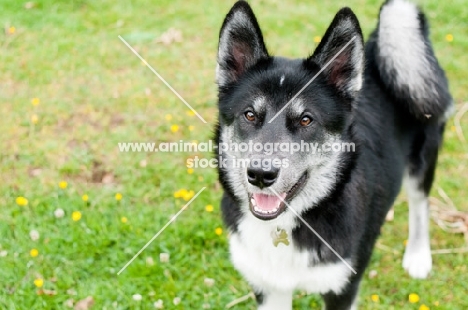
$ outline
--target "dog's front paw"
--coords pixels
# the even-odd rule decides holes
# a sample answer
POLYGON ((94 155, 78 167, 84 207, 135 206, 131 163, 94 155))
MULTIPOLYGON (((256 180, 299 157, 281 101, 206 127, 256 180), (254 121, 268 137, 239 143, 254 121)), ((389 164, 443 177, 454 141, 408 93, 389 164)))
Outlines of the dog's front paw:
POLYGON ((432 259, 431 254, 430 247, 421 246, 415 249, 408 246, 405 252, 403 259, 403 267, 409 274, 413 278, 422 279, 426 279, 432 268, 432 259))

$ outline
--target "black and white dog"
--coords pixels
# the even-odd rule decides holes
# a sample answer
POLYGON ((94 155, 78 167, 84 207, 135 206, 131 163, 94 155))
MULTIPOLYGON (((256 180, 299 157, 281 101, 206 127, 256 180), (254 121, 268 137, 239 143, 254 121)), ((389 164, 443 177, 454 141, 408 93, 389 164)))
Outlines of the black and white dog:
POLYGON ((219 178, 225 191, 221 204, 224 221, 230 231, 230 250, 233 263, 253 287, 261 310, 286 310, 292 308, 293 291, 298 289, 323 295, 327 310, 356 309, 359 284, 386 215, 399 192, 404 178, 409 201, 409 240, 403 260, 403 266, 413 278, 427 278, 432 266, 428 228, 429 222, 428 200, 446 120, 452 108, 452 100, 445 75, 438 63, 430 43, 426 18, 416 6, 404 0, 389 0, 381 8, 378 26, 365 45, 357 18, 348 7, 338 12, 314 53, 305 59, 291 59, 270 56, 265 46, 260 28, 250 6, 244 1, 237 2, 226 17, 220 32, 217 73, 219 92, 219 124, 216 129, 219 162, 225 162, 219 168, 219 178), (300 150, 290 145, 301 146, 300 150))

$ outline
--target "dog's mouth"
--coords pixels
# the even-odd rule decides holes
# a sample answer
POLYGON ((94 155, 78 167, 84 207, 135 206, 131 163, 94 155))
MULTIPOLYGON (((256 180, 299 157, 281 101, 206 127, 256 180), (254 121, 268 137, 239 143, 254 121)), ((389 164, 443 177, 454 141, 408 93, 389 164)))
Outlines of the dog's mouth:
POLYGON ((271 220, 276 218, 286 210, 286 206, 285 202, 289 203, 302 188, 306 182, 307 178, 307 173, 304 173, 298 181, 298 182, 294 184, 288 192, 279 194, 279 197, 273 193, 269 195, 261 193, 255 193, 249 196, 249 202, 250 210, 254 216, 262 220, 271 220))

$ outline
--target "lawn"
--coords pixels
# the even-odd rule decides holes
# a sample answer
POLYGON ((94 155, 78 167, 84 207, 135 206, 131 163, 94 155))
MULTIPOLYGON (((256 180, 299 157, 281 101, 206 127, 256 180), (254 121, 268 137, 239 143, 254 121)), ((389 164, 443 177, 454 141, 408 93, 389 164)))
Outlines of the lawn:
MULTIPOLYGON (((195 156, 211 158, 210 152, 181 153, 119 152, 118 142, 149 142, 206 141, 212 137, 217 115, 214 77, 218 30, 233 1, 198 1, 166 0, 118 1, 0 0, 0 84, 0 257, 0 309, 87 309, 84 300, 92 301, 94 309, 153 309, 162 305, 166 309, 223 309, 228 304, 251 293, 249 287, 229 262, 227 233, 221 221, 219 202, 222 192, 214 169, 187 169, 186 160, 195 156), (119 39, 119 34, 203 116, 207 124, 202 123, 119 39), (203 186, 207 188, 118 276, 119 271, 203 186)), ((433 254, 434 269, 427 281, 413 280, 402 269, 401 262, 407 236, 407 202, 403 193, 395 205, 395 218, 384 226, 360 291, 361 309, 468 309, 467 253, 433 254)), ((252 1, 271 53, 295 57, 307 56, 315 48, 314 38, 322 35, 338 9, 346 4, 359 16, 366 38, 375 26, 380 1, 333 1, 326 4, 296 1, 252 1)), ((432 26, 431 37, 442 66, 446 69, 458 114, 468 101, 467 75, 468 71, 468 3, 464 0, 445 1, 420 1, 432 26)), ((468 139, 468 115, 458 124, 453 118, 449 121, 432 196, 434 218, 440 218, 449 207, 468 212, 468 145, 459 134, 461 130, 468 139)), ((432 250, 467 248, 467 238, 431 221, 432 250)), ((320 297, 297 292, 294 309, 321 309, 320 297)), ((246 298, 231 309, 255 309, 254 299, 246 298)))

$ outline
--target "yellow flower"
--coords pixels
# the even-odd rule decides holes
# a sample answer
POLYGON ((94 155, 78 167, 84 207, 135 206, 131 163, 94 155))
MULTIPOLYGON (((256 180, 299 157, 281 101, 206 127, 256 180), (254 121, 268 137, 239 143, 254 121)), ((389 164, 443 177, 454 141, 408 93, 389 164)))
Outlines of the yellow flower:
POLYGON ((199 176, 198 179, 200 182, 204 180, 205 179, 201 176, 199 176))
POLYGON ((434 304, 435 306, 439 306, 439 301, 435 301, 434 304))
POLYGON ((214 209, 212 205, 207 205, 205 208, 206 211, 209 212, 213 212, 214 209))
POLYGON ((190 200, 194 195, 194 191, 191 190, 189 191, 185 189, 181 189, 175 192, 174 193, 174 197, 177 198, 181 198, 185 200, 186 201, 190 200))
POLYGON ((115 195, 115 199, 118 201, 120 201, 123 197, 121 193, 116 193, 115 195))
POLYGON ((171 114, 166 114, 165 117, 166 120, 169 121, 173 119, 171 118, 173 118, 171 114))
POLYGON ((321 41, 321 37, 319 36, 315 36, 313 40, 314 40, 315 43, 320 43, 321 41))
POLYGON ((175 133, 176 132, 179 130, 179 126, 177 125, 172 125, 170 128, 171 131, 175 133))
POLYGON ((190 131, 192 131, 196 128, 192 125, 190 125, 189 128, 190 131))
POLYGON ((17 197, 16 199, 16 203, 20 206, 24 206, 28 205, 28 200, 24 197, 17 197))
POLYGON ((82 215, 80 211, 75 211, 72 213, 72 217, 73 221, 79 221, 81 219, 82 215))
POLYGON ((89 200, 89 196, 87 194, 83 194, 85 195, 82 195, 82 199, 85 203, 86 202, 89 200))
POLYGON ((62 189, 66 189, 68 185, 69 184, 65 181, 61 181, 60 183, 59 181, 59 187, 62 189))
POLYGON ((179 190, 174 193, 174 197, 177 198, 182 198, 183 196, 187 191, 186 189, 181 189, 179 190))
POLYGON ((40 252, 36 249, 31 249, 30 252, 30 256, 33 257, 37 257, 39 253, 40 252))
POLYGON ((11 26, 10 28, 9 26, 8 33, 10 34, 14 34, 16 30, 17 29, 13 26, 11 26))
POLYGON ((43 279, 39 278, 38 278, 34 280, 34 285, 39 288, 41 288, 42 287, 44 283, 43 279))
POLYGON ((191 191, 186 191, 186 189, 182 197, 185 201, 189 201, 194 195, 195 194, 194 191, 190 190, 191 191))
POLYGON ((39 105, 40 101, 40 99, 38 98, 32 98, 31 100, 31 104, 35 106, 39 105))
POLYGON ((372 296, 371 294, 371 300, 374 302, 379 302, 379 296, 377 294, 373 294, 372 296))
POLYGON ((128 221, 129 220, 125 217, 121 217, 121 222, 123 223, 127 223, 128 221))
POLYGON ((456 127, 452 125, 451 127, 451 131, 454 132, 456 132, 456 127))
POLYGON ((408 242, 408 240, 404 240, 404 243, 403 241, 405 248, 407 246, 408 242))
POLYGON ((429 310, 431 309, 427 306, 423 304, 423 306, 422 304, 419 308, 419 310, 429 310))
POLYGON ((194 170, 193 168, 189 168, 188 170, 187 168, 187 173, 189 174, 193 174, 194 170))
POLYGON ((420 298, 417 294, 413 293, 409 294, 409 295, 408 299, 410 303, 415 303, 419 302, 420 298))
POLYGON ((445 38, 447 40, 445 41, 452 42, 454 40, 454 36, 451 34, 447 34, 445 38))
POLYGON ((222 228, 219 227, 215 229, 215 231, 216 235, 220 236, 223 232, 222 228))
POLYGON ((35 114, 31 116, 31 123, 36 124, 38 123, 39 119, 39 117, 35 114))
POLYGON ((191 116, 195 116, 195 115, 194 111, 190 110, 188 112, 187 110, 187 115, 191 116))

